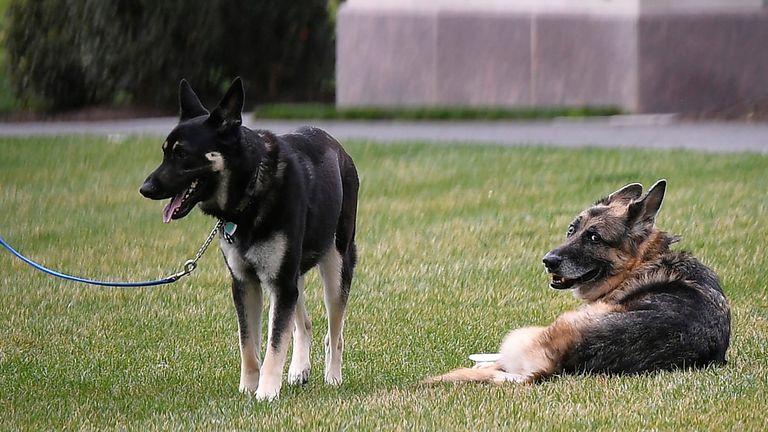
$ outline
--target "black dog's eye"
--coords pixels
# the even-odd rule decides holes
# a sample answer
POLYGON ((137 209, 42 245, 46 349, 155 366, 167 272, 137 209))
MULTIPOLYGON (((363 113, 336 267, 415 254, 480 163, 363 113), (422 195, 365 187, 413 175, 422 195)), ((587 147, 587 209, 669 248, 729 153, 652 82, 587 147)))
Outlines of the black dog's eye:
POLYGON ((173 155, 175 158, 182 159, 186 157, 187 153, 180 145, 176 145, 173 149, 173 155))
POLYGON ((574 225, 570 225, 567 232, 567 237, 571 237, 575 232, 576 230, 574 225))

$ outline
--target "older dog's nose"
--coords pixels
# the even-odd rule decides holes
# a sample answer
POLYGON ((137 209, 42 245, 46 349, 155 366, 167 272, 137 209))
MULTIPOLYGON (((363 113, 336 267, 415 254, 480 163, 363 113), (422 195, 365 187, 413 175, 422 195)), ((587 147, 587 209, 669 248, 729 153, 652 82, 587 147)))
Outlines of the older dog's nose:
POLYGON ((562 262, 562 258, 558 255, 551 252, 543 257, 543 262, 545 266, 548 270, 553 270, 558 268, 562 262))

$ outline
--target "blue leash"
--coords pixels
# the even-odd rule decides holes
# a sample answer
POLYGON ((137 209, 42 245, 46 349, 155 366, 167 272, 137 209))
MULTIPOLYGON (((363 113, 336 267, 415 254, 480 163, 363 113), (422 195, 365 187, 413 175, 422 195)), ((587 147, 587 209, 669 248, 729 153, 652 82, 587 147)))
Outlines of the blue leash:
POLYGON ((36 269, 47 274, 67 280, 84 283, 97 286, 122 288, 155 286, 172 283, 177 281, 182 277, 191 273, 197 268, 197 262, 202 256, 210 244, 223 223, 219 221, 214 227, 210 234, 198 251, 193 259, 186 261, 182 270, 174 274, 164 278, 156 280, 137 282, 118 282, 100 281, 68 275, 48 268, 26 257, 12 247, 0 236, 0 244, 15 256, 27 264, 36 269))

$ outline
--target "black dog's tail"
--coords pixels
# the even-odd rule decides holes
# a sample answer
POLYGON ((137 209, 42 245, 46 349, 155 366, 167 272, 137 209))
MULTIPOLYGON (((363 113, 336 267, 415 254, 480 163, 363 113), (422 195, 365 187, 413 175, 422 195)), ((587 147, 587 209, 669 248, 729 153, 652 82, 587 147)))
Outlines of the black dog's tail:
POLYGON ((349 293, 354 270, 357 260, 357 255, 355 241, 355 231, 359 184, 359 180, 356 168, 350 156, 340 148, 339 153, 339 164, 341 175, 343 197, 341 210, 336 231, 336 247, 342 258, 342 299, 346 303, 349 293))

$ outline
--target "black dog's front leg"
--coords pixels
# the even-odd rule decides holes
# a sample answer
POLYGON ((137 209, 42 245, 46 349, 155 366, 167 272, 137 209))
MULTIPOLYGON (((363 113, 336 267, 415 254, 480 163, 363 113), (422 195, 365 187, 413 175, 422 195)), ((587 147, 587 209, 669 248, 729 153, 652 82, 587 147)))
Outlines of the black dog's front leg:
POLYGON ((295 276, 286 281, 272 281, 264 284, 270 296, 269 324, 266 354, 262 365, 258 388, 256 392, 256 398, 260 400, 272 400, 278 398, 282 383, 282 373, 286 359, 287 352, 291 339, 291 327, 298 297, 297 281, 295 276))
POLYGON ((232 285, 232 295, 238 319, 239 337, 239 343, 241 358, 241 369, 239 389, 243 393, 256 391, 260 375, 261 324, 262 308, 262 293, 260 285, 256 281, 248 279, 242 281, 233 276, 232 285))

